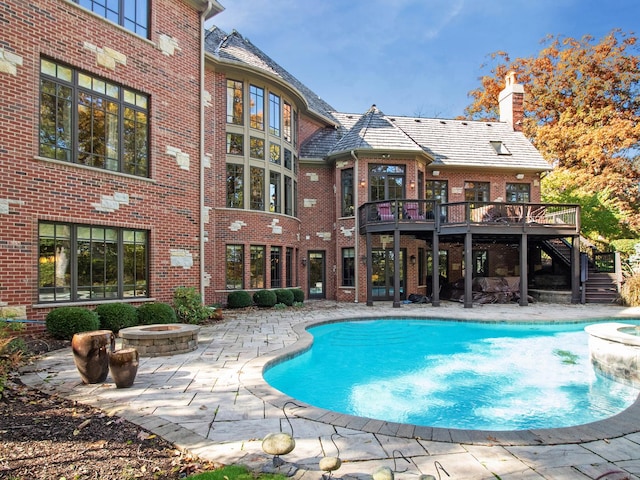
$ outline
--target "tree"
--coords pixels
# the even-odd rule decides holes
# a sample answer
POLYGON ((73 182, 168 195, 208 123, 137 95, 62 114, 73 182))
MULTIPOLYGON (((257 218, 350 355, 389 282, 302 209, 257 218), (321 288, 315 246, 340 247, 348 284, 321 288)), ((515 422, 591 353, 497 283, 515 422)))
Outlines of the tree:
POLYGON ((464 111, 469 118, 484 119, 498 117, 497 99, 507 73, 514 70, 519 83, 525 84, 525 91, 523 132, 556 169, 547 179, 543 197, 545 201, 573 196, 581 202, 584 215, 588 218, 592 210, 611 211, 618 220, 617 225, 595 225, 591 235, 612 239, 627 235, 630 230, 640 234, 640 167, 640 58, 635 36, 614 30, 596 43, 590 35, 580 39, 548 36, 543 42, 543 47, 536 57, 511 59, 506 52, 497 52, 489 56, 494 64, 490 74, 481 78, 481 87, 470 92, 473 103, 464 111))

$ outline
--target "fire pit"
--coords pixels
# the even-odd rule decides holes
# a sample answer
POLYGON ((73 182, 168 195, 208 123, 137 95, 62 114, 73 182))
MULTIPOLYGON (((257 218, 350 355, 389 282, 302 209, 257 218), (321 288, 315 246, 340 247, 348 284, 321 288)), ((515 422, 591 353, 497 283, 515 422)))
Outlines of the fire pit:
POLYGON ((119 335, 122 339, 122 348, 134 347, 141 356, 153 357, 158 356, 167 356, 189 352, 197 349, 199 326, 186 324, 156 324, 154 325, 147 325, 124 328, 119 331, 119 335))

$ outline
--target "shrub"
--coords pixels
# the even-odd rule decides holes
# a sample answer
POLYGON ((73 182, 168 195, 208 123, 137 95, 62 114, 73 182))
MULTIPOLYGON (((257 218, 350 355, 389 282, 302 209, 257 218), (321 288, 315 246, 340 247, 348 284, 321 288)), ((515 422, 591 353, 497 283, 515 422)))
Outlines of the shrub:
POLYGON ((203 305, 201 296, 197 289, 193 287, 178 287, 174 293, 174 307, 179 321, 192 324, 199 324, 204 320, 209 318, 209 308, 203 305))
POLYGON ((100 326, 99 318, 96 312, 80 307, 59 307, 49 312, 46 318, 46 329, 54 338, 70 340, 77 333, 88 331, 98 330, 100 326))
POLYGON ((237 308, 243 308, 248 307, 252 305, 252 299, 250 294, 245 291, 240 290, 229 293, 227 301, 228 307, 232 309, 237 308))
POLYGON ((290 289, 293 294, 294 302, 295 303, 303 303, 304 301, 304 294, 303 290, 298 288, 293 288, 295 289, 290 289))
POLYGON ((123 303, 113 303, 111 304, 104 304, 98 305, 95 309, 95 311, 98 315, 100 323, 100 328, 113 331, 116 334, 120 329, 133 326, 137 324, 137 313, 136 308, 129 304, 123 303))
POLYGON ((278 303, 273 307, 277 310, 283 310, 287 308, 287 306, 283 303, 278 303))
POLYGON ((283 303, 288 306, 292 306, 294 301, 294 296, 293 292, 289 289, 276 289, 275 291, 277 298, 277 302, 279 303, 283 303))
POLYGON ((168 304, 160 302, 155 303, 144 303, 137 308, 137 322, 139 325, 164 324, 177 323, 178 321, 176 313, 172 307, 168 304))
POLYGON ((629 306, 640 306, 640 275, 637 274, 627 278, 622 286, 620 294, 623 304, 629 306))
POLYGON ((253 298, 254 303, 259 307, 266 307, 270 308, 274 306, 277 301, 277 297, 274 291, 270 290, 259 290, 254 293, 253 298))

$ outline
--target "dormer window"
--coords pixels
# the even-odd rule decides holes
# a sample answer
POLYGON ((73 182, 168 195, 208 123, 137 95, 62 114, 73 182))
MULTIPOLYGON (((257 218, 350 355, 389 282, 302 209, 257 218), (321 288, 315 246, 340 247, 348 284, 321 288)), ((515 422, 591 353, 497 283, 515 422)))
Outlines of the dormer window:
POLYGON ((503 142, 499 141, 491 141, 490 143, 491 145, 498 155, 511 155, 511 153, 504 144, 503 142))

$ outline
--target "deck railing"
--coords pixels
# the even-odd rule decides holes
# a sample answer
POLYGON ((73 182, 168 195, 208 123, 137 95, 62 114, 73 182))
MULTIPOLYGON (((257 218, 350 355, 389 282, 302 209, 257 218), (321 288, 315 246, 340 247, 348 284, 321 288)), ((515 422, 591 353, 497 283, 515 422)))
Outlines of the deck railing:
POLYGON ((435 228, 458 225, 488 225, 495 226, 504 225, 551 226, 579 230, 579 206, 572 204, 483 202, 465 202, 441 203, 431 200, 403 199, 396 199, 366 203, 359 207, 359 218, 361 227, 374 224, 389 223, 432 223, 435 228))

